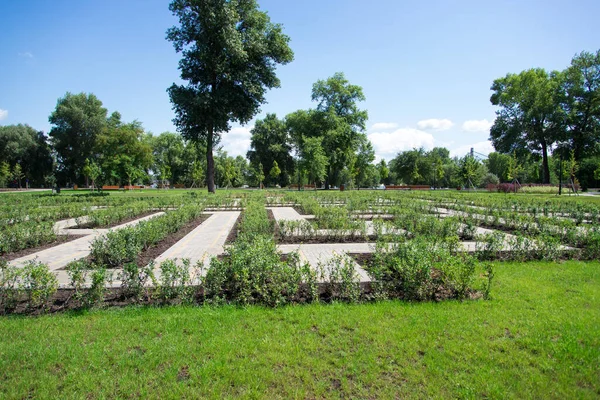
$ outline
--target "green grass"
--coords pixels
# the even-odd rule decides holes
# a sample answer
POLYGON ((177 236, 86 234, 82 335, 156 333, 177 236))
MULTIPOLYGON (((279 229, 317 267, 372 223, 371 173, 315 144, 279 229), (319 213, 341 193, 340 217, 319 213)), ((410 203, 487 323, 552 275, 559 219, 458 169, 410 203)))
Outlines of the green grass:
POLYGON ((0 319, 0 398, 238 398, 405 398, 598 398, 600 392, 600 263, 567 262, 562 264, 546 263, 516 263, 498 264, 493 300, 412 304, 393 301, 349 306, 343 304, 284 307, 280 309, 220 307, 129 308, 39 317, 11 317, 0 319))

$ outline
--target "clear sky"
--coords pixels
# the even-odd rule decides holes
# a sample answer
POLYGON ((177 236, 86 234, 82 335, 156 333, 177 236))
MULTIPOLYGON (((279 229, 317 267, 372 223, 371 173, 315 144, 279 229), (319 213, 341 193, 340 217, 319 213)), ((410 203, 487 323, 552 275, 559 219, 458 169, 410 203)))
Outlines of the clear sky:
MULTIPOLYGON (((487 153, 493 149, 487 140, 495 112, 489 101, 491 81, 508 73, 534 67, 564 69, 576 53, 600 49, 600 0, 544 1, 522 0, 518 1, 290 0, 259 0, 260 7, 269 13, 273 22, 281 23, 290 38, 296 60, 277 70, 283 87, 270 91, 259 118, 272 111, 281 117, 295 110, 314 106, 310 100, 312 84, 339 71, 344 72, 351 83, 362 86, 367 99, 363 106, 369 111, 368 133, 378 156, 390 160, 398 151, 418 147, 446 146, 456 155, 464 155, 473 145, 477 151, 487 153)), ((167 0, 0 0, 0 125, 26 123, 40 130, 49 131, 48 117, 56 105, 56 100, 68 92, 93 92, 109 111, 119 111, 125 121, 138 120, 153 134, 176 130, 171 122, 174 115, 165 89, 179 77, 177 66, 179 56, 165 39, 165 31, 178 21, 169 13, 167 0)), ((244 154, 248 148, 251 123, 225 134, 222 144, 230 155, 244 154)))

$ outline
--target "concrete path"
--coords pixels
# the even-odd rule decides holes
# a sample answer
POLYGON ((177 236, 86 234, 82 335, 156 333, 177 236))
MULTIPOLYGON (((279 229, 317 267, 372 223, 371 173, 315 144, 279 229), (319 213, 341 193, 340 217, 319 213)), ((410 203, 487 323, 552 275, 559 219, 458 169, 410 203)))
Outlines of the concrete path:
POLYGON ((204 265, 208 266, 211 257, 223 254, 226 240, 237 219, 240 215, 240 211, 223 211, 212 214, 208 219, 155 259, 156 267, 155 272, 158 272, 160 263, 168 259, 189 259, 192 265, 196 264, 199 261, 203 261, 204 265))
MULTIPOLYGON (((64 221, 58 221, 56 225, 59 234, 74 234, 72 235, 86 234, 84 237, 49 248, 11 261, 9 264, 15 266, 24 266, 28 261, 36 260, 48 265, 50 270, 57 270, 65 266, 72 261, 88 256, 90 252, 90 244, 95 238, 108 232, 109 229, 99 229, 95 230, 83 229, 69 229, 61 228, 70 224, 64 221)), ((160 212, 130 222, 113 227, 110 230, 117 230, 125 227, 134 225, 138 223, 164 214, 164 212, 160 212)))
MULTIPOLYGON (((349 253, 374 253, 375 244, 371 243, 345 243, 343 244, 307 244, 279 245, 277 249, 284 254, 288 254, 297 251, 301 261, 306 262, 314 269, 317 270, 320 264, 325 265, 337 255, 343 255, 349 253)), ((361 282, 370 282, 371 280, 367 272, 357 263, 353 261, 355 267, 355 271, 361 282)), ((320 282, 325 281, 320 277, 320 282)))

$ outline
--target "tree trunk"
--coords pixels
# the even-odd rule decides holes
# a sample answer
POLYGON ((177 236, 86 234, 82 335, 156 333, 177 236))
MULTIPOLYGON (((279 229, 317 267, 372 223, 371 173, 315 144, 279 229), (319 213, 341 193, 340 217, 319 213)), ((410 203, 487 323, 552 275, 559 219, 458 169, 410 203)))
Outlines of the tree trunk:
POLYGON ((215 193, 214 167, 213 148, 213 127, 210 127, 207 137, 207 151, 206 155, 207 163, 207 185, 209 193, 215 193))
POLYGON ((543 169, 543 174, 544 174, 542 183, 546 184, 550 184, 550 174, 548 160, 548 154, 547 145, 545 140, 542 140, 541 144, 542 144, 543 169))

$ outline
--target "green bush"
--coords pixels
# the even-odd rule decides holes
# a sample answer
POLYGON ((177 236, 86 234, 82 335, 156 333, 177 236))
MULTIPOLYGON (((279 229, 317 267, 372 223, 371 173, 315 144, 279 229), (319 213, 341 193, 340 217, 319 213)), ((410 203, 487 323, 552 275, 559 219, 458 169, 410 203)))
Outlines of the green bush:
MULTIPOLYGON (((296 298, 302 285, 316 285, 315 276, 310 271, 310 267, 299 262, 299 257, 292 255, 285 261, 281 261, 281 255, 277 250, 272 236, 260 235, 248 240, 239 239, 227 250, 224 259, 212 258, 205 280, 205 293, 208 302, 225 302, 243 305, 254 304, 261 304, 274 307, 290 303, 296 298)), ((308 289, 305 293, 314 293, 314 289, 308 289)), ((316 300, 309 297, 308 301, 316 300)))
POLYGON ((22 279, 22 287, 28 298, 29 307, 35 309, 40 308, 45 309, 48 305, 49 301, 56 292, 58 288, 58 280, 55 274, 49 270, 48 266, 39 262, 31 261, 23 268, 21 279, 22 279))

